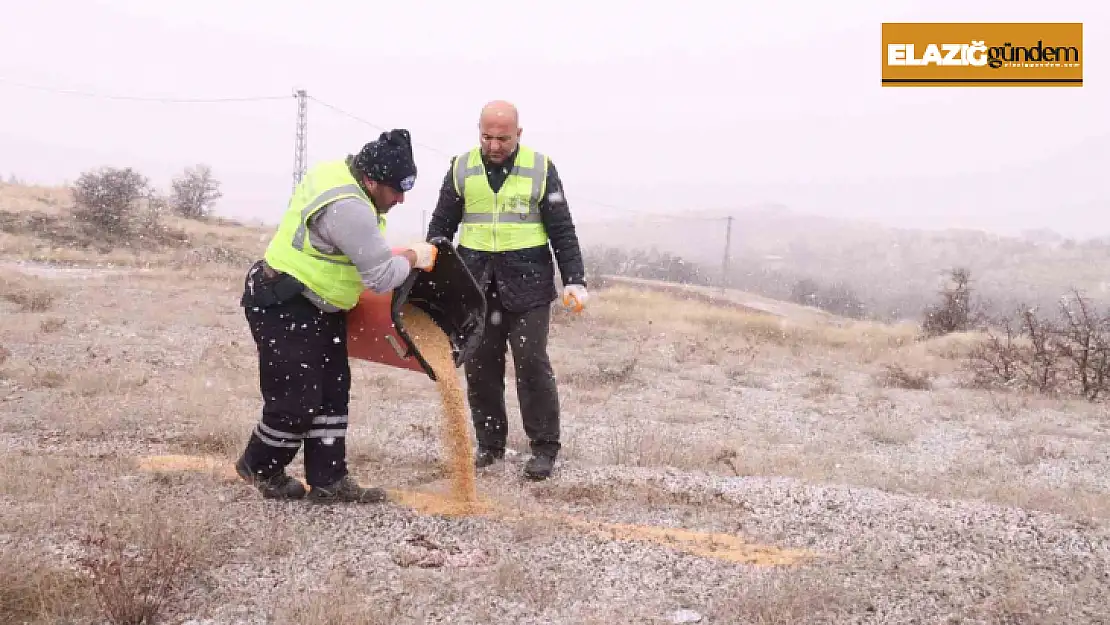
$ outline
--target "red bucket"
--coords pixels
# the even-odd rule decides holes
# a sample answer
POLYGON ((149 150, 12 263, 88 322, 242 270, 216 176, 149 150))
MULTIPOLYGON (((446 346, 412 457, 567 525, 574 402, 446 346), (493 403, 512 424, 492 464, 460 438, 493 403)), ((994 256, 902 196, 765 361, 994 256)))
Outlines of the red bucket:
POLYGON ((471 357, 481 340, 487 309, 485 295, 450 241, 444 238, 436 238, 431 241, 438 249, 435 265, 431 272, 414 269, 402 285, 390 293, 375 293, 369 290, 364 291, 357 305, 347 313, 348 355, 352 358, 425 373, 432 380, 436 379, 433 371, 410 338, 404 327, 401 310, 407 303, 424 310, 444 331, 452 344, 452 356, 457 368, 471 357))

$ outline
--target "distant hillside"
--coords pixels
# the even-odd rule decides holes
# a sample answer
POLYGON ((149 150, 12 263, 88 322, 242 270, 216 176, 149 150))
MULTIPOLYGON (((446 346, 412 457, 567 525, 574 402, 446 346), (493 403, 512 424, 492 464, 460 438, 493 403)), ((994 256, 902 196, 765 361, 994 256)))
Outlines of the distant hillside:
POLYGON ((185 218, 165 210, 156 210, 140 202, 143 211, 136 216, 137 224, 122 231, 76 218, 74 214, 74 198, 70 188, 0 183, 0 255, 27 260, 82 264, 141 266, 178 266, 217 263, 244 267, 261 254, 272 231, 271 227, 246 224, 218 217, 185 218))
POLYGON ((684 301, 697 301, 710 303, 716 306, 730 308, 752 315, 764 315, 777 318, 785 318, 814 325, 838 325, 850 323, 850 321, 819 309, 765 297, 731 288, 720 288, 620 276, 605 276, 603 281, 608 286, 625 286, 643 290, 649 290, 677 296, 684 301))
MULTIPOLYGON (((918 319, 926 305, 933 304, 950 268, 960 266, 970 269, 975 298, 994 312, 1008 312, 1020 304, 1054 308, 1059 297, 1075 286, 1096 303, 1110 303, 1110 241, 1069 241, 1046 231, 1032 232, 1022 239, 969 230, 930 231, 889 228, 873 224, 801 214, 777 205, 733 212, 730 263, 726 281, 721 280, 726 224, 723 213, 691 212, 681 219, 654 217, 579 225, 579 233, 593 271, 600 273, 695 284, 725 285, 778 300, 799 301, 798 293, 818 289, 826 301, 835 301, 838 315, 858 309, 863 316, 918 319), (612 249, 640 252, 629 257, 611 253, 612 249)), ((194 262, 205 259, 243 264, 260 254, 273 228, 243 225, 217 218, 183 219, 166 213, 141 235, 121 239, 94 232, 70 216, 73 199, 68 189, 0 184, 0 251, 34 259, 79 261, 93 259, 128 264, 159 262, 194 262)))
MULTIPOLYGON (((1053 306, 1058 297, 1075 286, 1097 301, 1110 301, 1110 241, 1069 241, 1041 231, 1024 239, 970 230, 928 231, 890 228, 867 223, 801 214, 777 205, 733 212, 728 284, 775 298, 789 299, 796 284, 805 278, 829 288, 839 284, 858 295, 870 312, 885 317, 917 317, 925 305, 934 301, 950 267, 967 266, 983 304, 996 308, 1030 305, 1053 306)), ((664 251, 698 264, 708 278, 719 283, 725 240, 724 213, 690 212, 681 219, 650 218, 583 225, 579 230, 585 246, 664 251)))

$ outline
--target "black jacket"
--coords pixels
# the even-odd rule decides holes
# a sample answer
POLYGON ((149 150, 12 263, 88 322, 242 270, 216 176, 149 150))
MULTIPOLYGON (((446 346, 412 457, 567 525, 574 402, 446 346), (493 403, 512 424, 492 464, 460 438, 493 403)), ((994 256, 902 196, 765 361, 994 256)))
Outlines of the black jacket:
MULTIPOLYGON (((508 311, 521 312, 540 306, 548 305, 558 297, 552 251, 563 283, 586 285, 583 261, 571 213, 562 193, 552 195, 564 190, 554 165, 549 158, 545 197, 540 199, 539 207, 550 245, 520 250, 491 253, 458 247, 460 255, 484 291, 494 284, 503 307, 508 311)), ((441 186, 439 200, 428 225, 427 240, 440 236, 453 240, 463 216, 464 202, 454 188, 454 157, 441 186)), ((516 157, 515 151, 505 164, 497 165, 484 161, 490 186, 496 192, 500 189, 516 157)))

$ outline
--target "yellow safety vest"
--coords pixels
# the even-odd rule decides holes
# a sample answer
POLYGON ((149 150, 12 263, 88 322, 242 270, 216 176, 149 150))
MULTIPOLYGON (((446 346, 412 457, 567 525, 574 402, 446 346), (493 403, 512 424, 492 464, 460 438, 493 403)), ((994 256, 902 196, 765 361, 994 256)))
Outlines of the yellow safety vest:
POLYGON ((491 252, 508 251, 547 245, 548 237, 541 218, 539 203, 546 189, 548 159, 543 154, 521 145, 512 168, 500 190, 495 194, 489 184, 479 147, 455 158, 454 177, 455 191, 465 200, 459 245, 474 250, 491 252))
POLYGON ((354 178, 345 160, 334 160, 319 164, 309 169, 296 188, 274 237, 269 244, 264 257, 267 263, 276 270, 292 275, 327 302, 343 310, 349 310, 355 306, 364 288, 358 269, 346 254, 324 254, 311 245, 307 222, 317 212, 334 201, 345 198, 358 198, 368 203, 370 211, 377 217, 379 230, 385 235, 386 224, 384 216, 377 215, 372 202, 354 178))

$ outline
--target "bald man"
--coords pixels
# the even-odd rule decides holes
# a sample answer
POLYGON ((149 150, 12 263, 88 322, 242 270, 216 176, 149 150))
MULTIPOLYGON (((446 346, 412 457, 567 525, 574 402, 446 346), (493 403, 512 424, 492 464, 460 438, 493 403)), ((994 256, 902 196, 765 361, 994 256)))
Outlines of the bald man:
POLYGON ((525 477, 542 480, 550 477, 560 448, 560 411, 557 385, 547 351, 547 343, 552 302, 558 298, 554 260, 558 265, 564 304, 580 312, 587 299, 583 262, 573 221, 556 168, 547 156, 519 143, 522 132, 516 107, 506 101, 494 101, 483 107, 479 117, 479 145, 451 160, 427 234, 428 240, 440 236, 452 239, 461 227, 457 250, 487 295, 489 311, 482 344, 465 366, 469 401, 478 444, 476 467, 483 468, 504 458, 508 427, 504 395, 506 348, 512 349, 521 416, 532 454, 524 468, 525 477))

